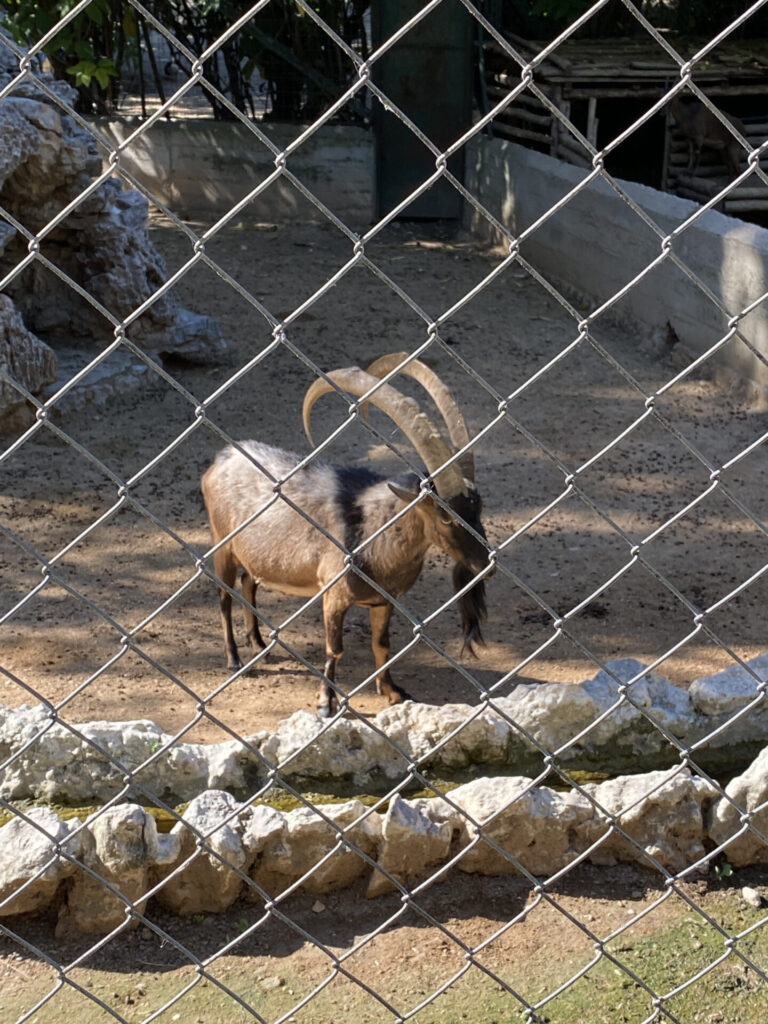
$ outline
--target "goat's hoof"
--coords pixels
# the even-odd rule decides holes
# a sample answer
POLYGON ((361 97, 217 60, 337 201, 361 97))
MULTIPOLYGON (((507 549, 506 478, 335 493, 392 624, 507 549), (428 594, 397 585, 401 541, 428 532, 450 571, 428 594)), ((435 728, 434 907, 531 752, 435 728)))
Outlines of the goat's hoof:
POLYGON ((316 705, 317 716, 322 719, 326 719, 331 717, 338 712, 338 702, 334 697, 330 697, 327 702, 316 705))
POLYGON ((398 689, 398 690, 388 695, 388 700, 390 707, 406 701, 414 701, 414 698, 404 690, 398 689))

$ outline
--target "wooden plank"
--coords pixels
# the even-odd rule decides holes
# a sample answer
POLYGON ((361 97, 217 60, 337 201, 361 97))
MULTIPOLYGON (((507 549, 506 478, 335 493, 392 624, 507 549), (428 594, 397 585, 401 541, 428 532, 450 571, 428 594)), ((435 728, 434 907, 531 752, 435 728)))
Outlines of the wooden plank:
POLYGON ((494 120, 494 133, 501 137, 513 139, 523 139, 539 143, 546 146, 551 146, 551 135, 522 128, 516 126, 505 122, 498 123, 494 120))
POLYGON ((669 116, 665 113, 665 126, 662 157, 662 164, 660 186, 662 190, 669 190, 670 173, 671 167, 670 161, 671 157, 671 141, 670 120, 669 116))
POLYGON ((768 210, 768 198, 761 200, 726 200, 725 205, 725 212, 751 212, 755 211, 768 210))
POLYGON ((650 98, 655 100, 660 98, 663 90, 663 84, 660 80, 657 86, 625 85, 618 86, 609 84, 594 83, 587 87, 579 85, 571 87, 567 92, 572 100, 587 100, 594 95, 599 99, 650 98))
POLYGON ((729 202, 731 197, 737 200, 755 200, 766 199, 768 202, 768 186, 756 187, 740 186, 729 192, 729 202))
MULTIPOLYGON (((562 132, 562 127, 557 118, 553 116, 551 128, 551 140, 550 155, 557 157, 558 153, 559 138, 562 132)), ((563 100, 562 91, 556 86, 552 93, 552 100, 555 106, 567 116, 570 111, 570 103, 563 100)))
POLYGON ((580 163, 583 162, 585 166, 592 166, 592 157, 584 148, 581 144, 562 134, 558 142, 559 155, 561 159, 564 152, 569 160, 572 158, 580 163))
MULTIPOLYGON (((515 117, 528 123, 544 126, 549 126, 553 115, 547 113, 536 113, 520 105, 515 101, 506 107, 505 110, 497 117, 515 117)), ((489 97, 493 99, 501 99, 505 94, 502 92, 489 89, 488 92, 489 97)), ((541 105, 538 110, 546 110, 541 105)))
POLYGON ((688 188, 679 188, 675 190, 675 194, 683 198, 691 199, 702 204, 704 204, 712 198, 712 193, 704 193, 688 188))

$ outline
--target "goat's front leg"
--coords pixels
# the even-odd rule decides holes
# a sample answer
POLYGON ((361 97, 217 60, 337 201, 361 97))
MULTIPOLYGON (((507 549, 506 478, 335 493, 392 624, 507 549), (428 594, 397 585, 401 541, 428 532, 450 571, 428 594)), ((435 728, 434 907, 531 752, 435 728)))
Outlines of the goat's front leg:
POLYGON ((408 693, 393 682, 388 668, 383 668, 389 657, 390 646, 389 627, 393 609, 391 604, 387 603, 381 605, 371 606, 369 610, 371 629, 371 639, 377 673, 376 682, 378 693, 386 696, 390 705, 412 699, 408 693))
POLYGON ((688 170, 691 176, 694 178, 697 172, 701 156, 702 142, 696 140, 690 143, 688 170))
POLYGON ((730 181, 738 176, 740 172, 741 148, 739 144, 734 140, 726 146, 724 153, 725 164, 729 175, 730 181))
POLYGON ((325 628, 325 641, 326 659, 324 667, 324 678, 320 684, 316 699, 318 717, 327 718, 334 714, 338 708, 338 700, 332 684, 335 680, 336 666, 343 653, 343 621, 348 605, 339 601, 332 588, 323 595, 323 616, 325 628))

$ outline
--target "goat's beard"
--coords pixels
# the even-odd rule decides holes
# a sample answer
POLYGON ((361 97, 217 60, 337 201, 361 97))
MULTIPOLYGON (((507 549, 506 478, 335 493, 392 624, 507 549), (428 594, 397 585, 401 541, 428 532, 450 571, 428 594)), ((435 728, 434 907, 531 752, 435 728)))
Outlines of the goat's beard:
MULTIPOLYGON (((463 641, 461 655, 468 653, 474 657, 478 657, 474 645, 484 645, 481 626, 487 615, 487 609, 485 595, 485 582, 483 578, 461 596, 457 602, 461 617, 463 641)), ((460 563, 455 563, 453 570, 454 592, 459 592, 473 579, 474 575, 470 570, 460 563)))

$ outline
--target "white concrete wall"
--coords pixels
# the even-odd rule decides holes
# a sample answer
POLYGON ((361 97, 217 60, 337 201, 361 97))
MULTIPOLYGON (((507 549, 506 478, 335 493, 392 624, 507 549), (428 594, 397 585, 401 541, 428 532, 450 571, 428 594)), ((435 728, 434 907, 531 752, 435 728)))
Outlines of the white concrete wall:
MULTIPOLYGON (((728 317, 741 312, 768 290, 768 230, 711 211, 704 214, 673 243, 673 250, 717 297, 729 315, 723 315, 701 289, 667 259, 638 282, 614 308, 615 313, 651 328, 670 324, 685 347, 698 355, 726 334, 728 317)), ((523 242, 520 253, 551 281, 568 284, 598 305, 614 295, 662 253, 661 240, 608 184, 600 179, 579 193, 523 242)), ((482 138, 473 140, 467 162, 469 189, 509 231, 518 236, 587 176, 588 172, 509 142, 482 138)), ((667 235, 698 209, 697 204, 636 183, 621 181, 620 186, 667 235)), ((717 362, 768 388, 768 368, 736 338, 727 344, 717 362)), ((741 321, 740 330, 759 351, 768 356, 768 309, 763 305, 741 321)), ((490 240, 503 241, 485 218, 471 210, 471 231, 490 240)))
MULTIPOLYGON (((728 332, 728 318, 741 312, 768 290, 768 230, 711 211, 701 216, 673 244, 673 250, 727 310, 723 315, 702 289, 667 259, 635 284, 612 308, 612 314, 649 328, 670 326, 688 351, 701 354, 728 332)), ((274 171, 274 158, 246 126, 201 119, 182 122, 158 122, 137 138, 121 156, 121 165, 180 216, 210 220, 224 214, 274 171)), ((661 240, 608 184, 600 179, 581 191, 523 242, 520 252, 550 280, 567 285, 589 298, 591 310, 612 297, 662 253, 661 240)), ((509 142, 480 137, 468 144, 467 187, 512 234, 519 235, 586 177, 583 170, 509 142)), ((288 168, 323 202, 353 230, 364 231, 373 220, 375 177, 372 133, 359 127, 338 125, 319 128, 289 159, 288 168)), ((322 215, 287 180, 280 180, 250 202, 237 219, 278 222, 322 219, 322 215)), ((635 183, 621 181, 620 185, 666 235, 695 212, 698 204, 635 183)), ((717 370, 726 367, 768 389, 768 367, 735 337, 717 357, 717 370)), ((763 304, 741 321, 738 330, 768 359, 768 311, 763 304)), ((94 127, 114 145, 129 137, 136 125, 99 119, 94 127)), ((266 124, 260 127, 282 150, 302 131, 300 126, 266 124)), ((472 233, 492 241, 501 241, 486 219, 468 208, 472 233)))
MULTIPOLYGON (((227 212, 276 169, 273 154, 248 127, 238 123, 218 122, 202 118, 183 121, 159 121, 138 136, 120 156, 120 166, 131 173, 148 190, 182 218, 202 217, 210 220, 227 212)), ((288 158, 287 168, 354 231, 367 228, 373 216, 374 186, 373 133, 355 126, 335 125, 321 127, 288 158)), ((321 219, 323 215, 284 177, 256 197, 240 215, 241 219, 278 222, 321 219)), ((123 143, 137 128, 138 124, 97 119, 93 127, 113 145, 123 143)), ((258 127, 282 150, 301 134, 303 126, 262 124, 258 127)))

